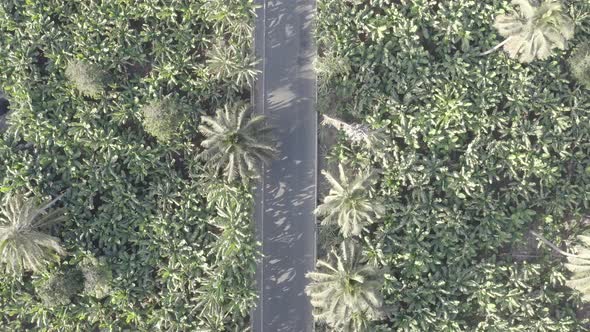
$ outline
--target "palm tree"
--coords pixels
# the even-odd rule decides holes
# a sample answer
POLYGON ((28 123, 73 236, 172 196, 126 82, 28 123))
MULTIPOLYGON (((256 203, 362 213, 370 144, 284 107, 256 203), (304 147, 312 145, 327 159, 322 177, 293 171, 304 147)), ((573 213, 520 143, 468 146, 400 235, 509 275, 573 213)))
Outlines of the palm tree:
POLYGON ((47 211, 61 196, 38 205, 35 200, 24 195, 18 194, 8 197, 6 204, 0 209, 0 262, 4 263, 7 272, 19 274, 24 270, 37 271, 43 269, 47 261, 55 258, 54 252, 61 255, 65 254, 65 251, 59 243, 59 239, 44 233, 39 229, 64 220, 63 209, 55 209, 49 212, 47 211))
POLYGON ((310 282, 305 290, 314 308, 314 316, 316 320, 327 323, 331 328, 341 331, 367 331, 370 321, 377 320, 383 317, 382 306, 382 299, 380 291, 383 282, 382 278, 383 272, 366 262, 361 255, 360 250, 352 243, 345 241, 341 243, 339 254, 333 249, 329 256, 329 261, 318 260, 316 272, 310 272, 306 275, 310 282))
POLYGON ((498 49, 503 46, 505 50, 511 58, 516 58, 520 61, 525 63, 533 61, 535 59, 546 59, 551 55, 554 48, 565 49, 567 40, 573 38, 574 30, 574 24, 570 17, 566 14, 562 4, 559 0, 544 0, 538 5, 534 6, 527 0, 512 0, 513 5, 519 6, 519 10, 511 15, 499 15, 496 19, 494 25, 499 32, 506 39, 490 50, 480 55, 486 55, 498 49))
POLYGON ((259 176, 259 165, 270 161, 276 154, 275 144, 270 137, 271 128, 264 125, 266 117, 261 115, 252 116, 250 108, 245 105, 238 105, 236 110, 226 105, 223 109, 218 111, 215 117, 203 116, 199 131, 207 138, 200 144, 204 149, 198 156, 206 162, 206 166, 218 172, 222 169, 228 181, 232 182, 239 176, 245 182, 251 177, 259 176))
POLYGON ((575 248, 576 254, 569 253, 562 250, 546 239, 542 236, 534 232, 531 232, 534 236, 554 250, 567 258, 568 263, 565 264, 566 268, 572 273, 566 282, 566 286, 570 287, 580 292, 584 301, 590 301, 590 236, 584 235, 578 235, 579 244, 575 248))
POLYGON ((340 233, 346 238, 359 235, 365 226, 376 222, 376 218, 383 214, 385 209, 383 205, 376 201, 371 200, 367 193, 368 189, 367 184, 372 174, 364 173, 359 174, 353 181, 349 181, 341 164, 339 166, 339 181, 327 171, 322 172, 331 185, 330 193, 324 198, 323 204, 319 205, 315 212, 319 217, 323 217, 322 224, 338 224, 340 228, 340 233))

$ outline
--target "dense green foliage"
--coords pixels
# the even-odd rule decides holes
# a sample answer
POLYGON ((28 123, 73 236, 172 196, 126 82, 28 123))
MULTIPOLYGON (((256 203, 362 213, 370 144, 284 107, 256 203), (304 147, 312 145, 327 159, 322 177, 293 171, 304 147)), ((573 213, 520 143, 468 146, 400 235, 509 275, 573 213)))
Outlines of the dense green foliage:
POLYGON ((338 112, 337 117, 380 129, 387 137, 379 153, 349 142, 344 135, 331 150, 328 161, 333 164, 344 163, 348 169, 380 169, 375 197, 385 203, 386 211, 381 221, 357 238, 370 262, 389 269, 381 288, 387 317, 371 326, 370 331, 581 331, 584 320, 578 293, 567 287, 564 281, 571 275, 559 259, 544 248, 536 250, 537 241, 526 236, 533 228, 558 245, 584 230, 580 217, 588 211, 590 184, 590 91, 575 81, 567 63, 573 48, 590 40, 590 3, 583 1, 565 1, 563 10, 575 23, 575 35, 565 52, 557 48, 551 58, 522 64, 502 52, 479 56, 500 40, 493 23, 496 17, 513 9, 512 2, 507 0, 398 1, 390 0, 320 0, 317 32, 320 56, 328 56, 327 62, 347 67, 330 75, 322 73, 319 88, 320 112, 338 112))
MULTIPOLYGON (((196 158, 203 138, 198 131, 200 114, 212 115, 227 104, 246 103, 250 95, 250 79, 221 74, 217 67, 210 67, 210 49, 222 40, 232 47, 231 60, 240 64, 251 63, 251 28, 253 21, 253 3, 249 0, 180 0, 105 1, 66 0, 28 1, 0 1, 0 88, 10 100, 8 128, 0 138, 0 195, 5 196, 19 190, 30 191, 34 197, 54 197, 65 191, 58 205, 66 211, 67 219, 47 232, 60 240, 67 253, 59 262, 49 264, 44 275, 25 273, 22 277, 0 272, 0 331, 153 331, 244 330, 248 325, 248 315, 256 297, 253 286, 256 246, 250 225, 251 196, 243 184, 223 184, 204 169, 203 163, 196 158), (156 125, 157 117, 146 117, 143 107, 168 96, 184 105, 182 122, 170 117, 156 125), (230 199, 239 208, 231 224, 245 234, 238 239, 226 232, 222 205, 230 199), (67 279, 70 270, 82 274, 82 288, 71 289, 67 279), (58 289, 60 294, 53 302, 44 300, 58 289), (88 262, 87 257, 102 257, 95 262, 88 262)), ((253 68, 243 65, 243 71, 255 72, 253 68)))
POLYGON ((51 274, 45 279, 41 280, 35 288, 37 294, 45 306, 49 307, 64 306, 70 304, 74 296, 81 292, 83 286, 82 283, 82 275, 77 270, 73 269, 66 272, 55 272, 51 274))

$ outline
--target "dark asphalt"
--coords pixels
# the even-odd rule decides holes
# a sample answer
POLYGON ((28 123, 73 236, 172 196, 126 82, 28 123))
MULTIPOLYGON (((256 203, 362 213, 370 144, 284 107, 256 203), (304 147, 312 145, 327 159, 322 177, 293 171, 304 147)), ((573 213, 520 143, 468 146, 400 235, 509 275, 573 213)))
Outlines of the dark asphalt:
POLYGON ((257 332, 300 332, 313 331, 313 320, 311 306, 304 290, 307 280, 304 275, 315 267, 316 219, 313 213, 316 205, 317 159, 317 115, 315 111, 316 91, 316 80, 313 68, 313 62, 316 52, 313 36, 312 20, 315 14, 315 0, 256 0, 263 7, 258 10, 255 42, 258 56, 262 61, 260 67, 262 73, 255 90, 255 103, 257 111, 268 116, 270 125, 274 127, 281 152, 279 158, 265 168, 263 178, 257 192, 255 219, 257 224, 257 235, 262 244, 263 259, 258 269, 257 279, 260 295, 260 302, 253 314, 253 330, 257 332))

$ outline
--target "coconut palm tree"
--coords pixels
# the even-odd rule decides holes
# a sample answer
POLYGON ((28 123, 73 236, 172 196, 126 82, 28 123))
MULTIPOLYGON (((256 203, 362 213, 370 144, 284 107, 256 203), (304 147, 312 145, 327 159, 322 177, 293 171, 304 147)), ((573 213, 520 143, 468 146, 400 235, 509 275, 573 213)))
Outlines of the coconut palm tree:
POLYGON ((573 38, 574 32, 574 23, 566 13, 561 2, 557 0, 544 0, 538 5, 533 5, 527 0, 512 0, 513 5, 520 7, 517 12, 507 15, 499 15, 495 20, 494 26, 499 32, 506 39, 490 50, 480 55, 487 55, 503 46, 510 57, 526 63, 538 59, 546 59, 551 55, 554 48, 565 49, 567 40, 573 38))
POLYGON ((199 131, 207 138, 200 144, 204 149, 198 156, 205 161, 207 167, 218 172, 222 169, 229 183, 240 177, 245 182, 251 177, 259 176, 259 165, 270 161, 276 154, 275 145, 270 136, 271 128, 264 125, 266 117, 261 115, 252 116, 252 111, 247 105, 240 105, 233 107, 227 106, 218 111, 215 117, 203 116, 199 131))
POLYGON ((66 252, 59 243, 59 239, 40 231, 40 229, 64 220, 63 209, 48 210, 61 196, 38 205, 35 199, 29 198, 22 194, 7 197, 6 203, 0 210, 0 262, 4 263, 7 272, 19 274, 24 270, 37 271, 43 269, 47 261, 55 258, 55 253, 62 255, 66 252))
POLYGON ((584 301, 590 301, 590 236, 586 235, 580 235, 577 237, 579 241, 578 245, 575 246, 575 254, 564 251, 559 248, 542 236, 534 232, 531 232, 534 236, 554 250, 567 258, 566 268, 572 273, 566 282, 565 285, 580 292, 584 301))
POLYGON ((384 206, 377 201, 371 199, 367 194, 368 191, 367 184, 372 175, 367 173, 361 173, 354 179, 350 181, 346 174, 342 165, 340 163, 339 168, 339 181, 327 171, 322 172, 331 185, 329 193, 324 199, 323 204, 319 205, 315 212, 319 217, 323 217, 322 224, 338 224, 340 228, 340 233, 346 238, 359 235, 365 226, 374 223, 378 217, 384 213, 384 206))
POLYGON ((362 257, 360 250, 352 243, 345 241, 341 243, 339 252, 332 250, 328 261, 318 260, 316 271, 310 272, 306 275, 310 282, 305 290, 314 308, 314 315, 315 319, 326 323, 332 328, 339 331, 367 331, 371 321, 377 320, 383 317, 382 306, 382 298, 380 292, 383 282, 382 278, 383 272, 378 270, 374 265, 367 264, 366 260, 362 257))

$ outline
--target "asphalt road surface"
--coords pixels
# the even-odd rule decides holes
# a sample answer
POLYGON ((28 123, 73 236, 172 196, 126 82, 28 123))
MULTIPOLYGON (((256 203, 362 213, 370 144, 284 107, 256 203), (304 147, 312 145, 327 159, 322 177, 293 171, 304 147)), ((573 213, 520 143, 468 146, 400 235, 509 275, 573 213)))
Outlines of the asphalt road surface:
POLYGON ((307 281, 305 274, 314 268, 316 243, 316 219, 313 213, 316 205, 317 159, 317 115, 315 111, 316 93, 316 82, 313 66, 316 50, 312 36, 313 32, 312 21, 315 15, 315 0, 256 0, 262 6, 258 11, 255 42, 262 73, 255 90, 255 106, 258 112, 267 115, 271 126, 275 128, 275 136, 279 144, 280 156, 264 169, 264 175, 258 188, 255 214, 258 238, 262 244, 263 259, 258 269, 257 281, 259 289, 260 301, 252 317, 253 331, 258 332, 300 332, 313 331, 313 320, 311 306, 304 291, 307 281))

